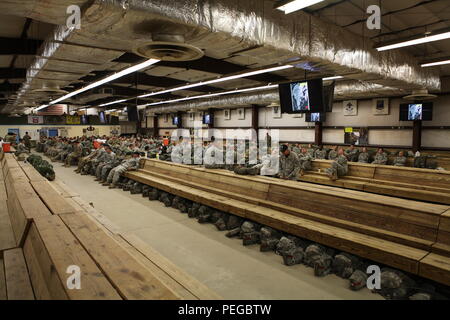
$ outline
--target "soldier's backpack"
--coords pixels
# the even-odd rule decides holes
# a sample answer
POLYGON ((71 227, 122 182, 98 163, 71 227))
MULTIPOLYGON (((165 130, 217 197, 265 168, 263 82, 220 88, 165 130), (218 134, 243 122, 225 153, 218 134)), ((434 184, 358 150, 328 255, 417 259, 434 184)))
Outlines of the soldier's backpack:
POLYGON ((260 243, 260 232, 258 231, 259 227, 257 224, 252 222, 247 221, 242 224, 241 229, 241 236, 243 240, 243 245, 246 246, 260 243))
POLYGON ((155 188, 152 188, 149 192, 149 200, 154 201, 158 200, 159 198, 159 190, 155 188))
POLYGON ((291 266, 302 263, 304 256, 304 250, 300 247, 295 244, 294 240, 287 237, 282 237, 277 244, 276 249, 277 254, 281 255, 283 259, 283 263, 288 266, 291 266))
POLYGON ((332 265, 332 272, 343 279, 347 279, 353 274, 355 270, 359 269, 361 265, 361 260, 355 256, 349 254, 344 252, 342 252, 334 257, 332 265))
POLYGON ((276 230, 273 229, 269 227, 264 227, 260 229, 261 239, 260 251, 263 252, 273 251, 276 249, 279 242, 282 236, 282 234, 276 230))
POLYGON ((412 279, 402 272, 390 268, 386 268, 382 270, 381 277, 381 289, 377 290, 377 289, 373 290, 378 293, 387 299, 398 300, 406 299, 410 294, 415 287, 415 283, 412 279))
POLYGON ((358 291, 362 289, 367 286, 367 284, 368 274, 361 270, 356 270, 349 278, 349 288, 353 291, 358 291))
POLYGON ((206 223, 210 222, 210 220, 214 211, 212 208, 205 206, 202 205, 198 210, 198 214, 197 219, 199 223, 206 223))
POLYGON ((191 208, 188 209, 188 217, 193 218, 197 218, 199 213, 199 210, 201 206, 201 204, 197 203, 193 203, 191 208))

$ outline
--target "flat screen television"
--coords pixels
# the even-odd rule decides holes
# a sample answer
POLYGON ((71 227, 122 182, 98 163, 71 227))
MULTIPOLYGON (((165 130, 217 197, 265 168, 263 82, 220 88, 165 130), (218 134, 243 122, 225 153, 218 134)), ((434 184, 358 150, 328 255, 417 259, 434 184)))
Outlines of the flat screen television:
POLYGON ((325 122, 326 120, 326 113, 310 113, 306 114, 306 122, 325 122))
POLYGON ((99 116, 91 115, 89 116, 88 117, 88 121, 90 125, 97 125, 101 124, 100 121, 100 120, 99 116))
POLYGON ((84 125, 88 125, 89 123, 88 116, 86 115, 82 115, 81 118, 81 124, 84 125))
POLYGON ((400 121, 432 121, 433 115, 433 103, 412 103, 408 104, 400 104, 400 121))
POLYGON ((208 113, 206 113, 205 115, 204 113, 203 120, 203 124, 209 125, 213 124, 213 115, 208 113))
POLYGON ((99 119, 101 124, 105 124, 107 123, 107 119, 105 114, 106 113, 102 111, 98 113, 99 119))
POLYGON ((280 84, 279 86, 280 104, 281 102, 282 113, 292 114, 303 113, 311 113, 324 112, 323 82, 322 79, 315 79, 306 81, 287 83, 289 84, 280 84))
POLYGON ((178 116, 174 116, 172 119, 172 124, 178 126, 180 125, 180 117, 178 116))
POLYGON ((127 109, 128 117, 128 121, 133 122, 139 122, 139 115, 138 111, 137 106, 128 106, 127 109))

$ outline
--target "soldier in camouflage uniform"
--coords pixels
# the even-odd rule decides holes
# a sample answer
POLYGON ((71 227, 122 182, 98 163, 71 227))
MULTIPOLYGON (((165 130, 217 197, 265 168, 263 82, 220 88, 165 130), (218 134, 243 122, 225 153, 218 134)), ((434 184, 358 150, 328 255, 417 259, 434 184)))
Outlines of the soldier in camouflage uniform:
POLYGON ((309 144, 307 147, 307 151, 311 156, 314 160, 315 150, 315 149, 312 144, 309 144))
POLYGON ((384 151, 383 148, 379 148, 376 155, 374 161, 373 160, 372 164, 386 165, 388 160, 388 156, 387 155, 384 151))
POLYGON ((28 132, 26 132, 22 139, 23 139, 24 144, 26 148, 30 151, 31 149, 31 137, 28 132))
POLYGON ((21 161, 25 160, 25 156, 30 153, 23 142, 23 139, 21 139, 20 138, 19 143, 16 147, 16 149, 15 156, 18 157, 19 161, 21 161))
POLYGON ((95 181, 101 181, 101 176, 103 168, 108 165, 114 162, 115 158, 116 158, 116 154, 114 153, 109 145, 105 146, 105 152, 98 158, 99 162, 96 167, 95 169, 95 173, 96 177, 95 181))
POLYGON ((396 166, 405 167, 406 165, 407 158, 404 156, 404 152, 402 151, 400 151, 398 155, 394 160, 393 165, 396 166))
POLYGON ((348 171, 348 161, 345 155, 344 156, 344 151, 343 149, 339 149, 338 154, 338 158, 333 162, 331 168, 326 169, 326 173, 330 178, 330 179, 334 181, 338 179, 339 177, 347 175, 348 171))
POLYGON ((279 177, 286 180, 297 180, 300 169, 300 164, 298 156, 293 152, 290 151, 288 145, 283 145, 281 148, 280 164, 279 177))
POLYGON ((292 144, 292 148, 291 146, 293 152, 294 152, 298 155, 300 155, 301 151, 301 150, 298 145, 299 144, 292 144))
POLYGON ((355 145, 352 144, 349 149, 348 148, 345 152, 346 157, 347 156, 348 161, 353 162, 357 162, 358 160, 359 153, 359 149, 355 148, 355 145))
MULTIPOLYGON (((301 152, 299 156, 300 176, 303 176, 306 170, 307 171, 312 170, 312 163, 313 159, 309 153, 308 153, 306 148, 302 148, 301 152)), ((319 150, 320 149, 316 150, 319 151, 319 150)))
POLYGON ((320 145, 318 149, 314 151, 314 158, 318 160, 321 160, 326 159, 327 152, 323 147, 323 145, 320 145))
POLYGON ((79 141, 75 141, 73 147, 73 152, 68 155, 65 161, 65 167, 70 167, 74 161, 78 161, 79 159, 82 155, 82 148, 79 141))
POLYGON ((332 146, 328 154, 328 160, 336 160, 338 156, 337 150, 337 146, 332 146))
POLYGON ((106 183, 110 184, 109 188, 112 189, 116 188, 120 178, 122 174, 128 171, 135 170, 139 169, 140 161, 140 153, 138 152, 134 152, 131 159, 125 160, 118 166, 111 170, 107 178, 107 179, 106 183))
POLYGON ((369 160, 370 156, 368 152, 366 147, 364 147, 358 157, 358 162, 361 163, 369 163, 369 160))

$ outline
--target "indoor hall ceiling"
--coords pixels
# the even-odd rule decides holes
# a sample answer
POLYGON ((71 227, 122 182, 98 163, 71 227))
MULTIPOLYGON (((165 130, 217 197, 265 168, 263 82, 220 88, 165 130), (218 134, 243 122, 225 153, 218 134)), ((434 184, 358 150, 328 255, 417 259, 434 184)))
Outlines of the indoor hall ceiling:
MULTIPOLYGON (((295 54, 281 50, 275 50, 270 46, 261 46, 244 39, 238 41, 223 32, 205 32, 194 29, 191 34, 200 33, 190 38, 188 43, 204 50, 205 56, 199 60, 184 62, 161 62, 134 75, 124 77, 102 87, 116 89, 110 94, 93 90, 69 101, 77 104, 96 105, 120 99, 134 97, 136 93, 148 92, 234 73, 247 71, 253 68, 263 67, 299 57, 295 54)), ((37 76, 31 87, 35 88, 49 81, 69 91, 79 88, 113 73, 146 60, 130 52, 130 48, 119 38, 109 38, 108 30, 96 36, 96 24, 92 24, 92 33, 76 33, 65 42, 54 54, 41 72, 37 76), (81 54, 81 46, 92 47, 87 55, 81 54), (67 60, 71 62, 68 70, 67 60)), ((340 0, 328 0, 304 10, 315 16, 360 36, 370 37, 375 41, 385 41, 420 33, 426 29, 447 26, 449 1, 444 0, 426 1, 407 0, 381 1, 381 8, 384 15, 382 30, 373 32, 365 29, 365 7, 380 1, 340 0), (420 27, 429 21, 430 26, 420 27), (408 8, 420 3, 424 4, 408 9, 408 8)), ((1 48, 7 47, 11 52, 0 53, 0 96, 3 89, 6 98, 19 89, 17 85, 25 81, 23 76, 36 58, 37 48, 46 38, 54 32, 55 26, 28 18, 11 16, 0 16, 0 36, 1 48), (27 20, 29 25, 24 39, 23 35, 27 20), (15 56, 14 67, 10 66, 15 56), (15 41, 20 46, 13 46, 15 41)), ((335 72, 313 73, 296 68, 228 82, 176 92, 167 97, 172 98, 202 94, 240 87, 249 87, 324 75, 333 76, 335 72)), ((404 50, 419 58, 450 55, 447 40, 446 44, 437 43, 404 50)), ((275 12, 276 17, 275 22, 295 20, 302 13, 295 13, 286 17, 275 12)), ((250 0, 251 4, 265 3, 264 11, 268 12, 275 2, 268 0, 250 0)), ((139 37, 129 23, 122 25, 124 34, 130 33, 134 37, 139 37)), ((37 103, 44 103, 48 98, 28 93, 27 97, 34 98, 37 103)), ((352 79, 372 80, 373 75, 355 74, 352 79)), ((327 64, 315 61, 315 66, 327 70, 327 64)), ((155 96, 141 101, 160 101, 162 96, 155 96)), ((31 14, 32 18, 50 20, 47 16, 31 14)), ((450 74, 445 67, 441 67, 442 75, 450 74)), ((334 71, 342 71, 338 66, 333 65, 334 71)), ((111 15, 111 19, 122 19, 118 16, 111 15)), ((98 20, 103 22, 103 17, 99 14, 98 20)), ((55 0, 45 0, 51 4, 55 0)), ((14 14, 21 11, 17 9, 14 14)))

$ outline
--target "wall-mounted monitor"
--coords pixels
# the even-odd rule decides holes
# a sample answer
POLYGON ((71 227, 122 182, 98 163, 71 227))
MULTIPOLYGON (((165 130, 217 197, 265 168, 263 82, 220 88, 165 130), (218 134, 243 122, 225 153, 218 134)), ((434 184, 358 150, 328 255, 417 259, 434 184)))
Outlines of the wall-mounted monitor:
POLYGON ((174 116, 172 119, 172 124, 178 126, 179 126, 181 122, 180 122, 181 120, 179 116, 174 116))
POLYGON ((433 115, 433 103, 412 103, 408 104, 400 104, 400 121, 432 121, 433 115))
POLYGON ((107 123, 107 119, 104 111, 102 111, 98 113, 99 119, 101 124, 105 124, 107 123))
POLYGON ((283 113, 293 114, 298 113, 311 113, 324 112, 323 82, 322 79, 316 79, 305 81, 295 82, 287 84, 279 84, 279 90, 281 107, 283 113))
POLYGON ((213 123, 213 114, 207 113, 206 112, 203 116, 203 124, 210 125, 214 124, 213 123))
POLYGON ((309 113, 305 115, 307 116, 306 117, 305 121, 308 122, 325 122, 326 120, 326 113, 309 113))
POLYGON ((137 106, 128 106, 127 109, 128 117, 128 121, 133 122, 139 122, 139 115, 138 111, 137 106))

